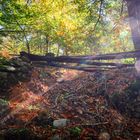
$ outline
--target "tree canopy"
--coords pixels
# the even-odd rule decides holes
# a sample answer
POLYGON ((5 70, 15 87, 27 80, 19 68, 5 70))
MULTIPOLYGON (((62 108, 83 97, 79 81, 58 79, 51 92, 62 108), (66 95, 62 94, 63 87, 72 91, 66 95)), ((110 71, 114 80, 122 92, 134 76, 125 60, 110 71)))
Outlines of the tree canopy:
POLYGON ((27 0, 2 0, 0 3, 1 12, 0 10, 0 49, 2 52, 17 53, 23 50, 34 53, 44 55, 49 52, 53 52, 57 55, 78 55, 95 54, 107 52, 118 52, 122 51, 133 50, 133 46, 130 37, 130 30, 127 18, 127 11, 126 4, 119 0, 114 1, 110 0, 96 0, 92 1, 88 0, 80 0, 82 1, 74 0, 55 0, 50 1, 42 0, 33 0, 35 1, 27 0))

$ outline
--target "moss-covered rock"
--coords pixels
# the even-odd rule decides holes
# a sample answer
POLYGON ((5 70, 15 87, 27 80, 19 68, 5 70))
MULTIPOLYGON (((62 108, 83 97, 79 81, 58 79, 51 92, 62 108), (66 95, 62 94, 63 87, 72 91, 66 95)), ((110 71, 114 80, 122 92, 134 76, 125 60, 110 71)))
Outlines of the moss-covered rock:
POLYGON ((26 60, 27 61, 20 59, 22 58, 12 58, 12 59, 4 61, 1 61, 0 64, 1 68, 0 69, 0 93, 3 92, 5 92, 10 86, 19 82, 20 81, 28 80, 30 79, 31 71, 32 67, 30 62, 26 60))

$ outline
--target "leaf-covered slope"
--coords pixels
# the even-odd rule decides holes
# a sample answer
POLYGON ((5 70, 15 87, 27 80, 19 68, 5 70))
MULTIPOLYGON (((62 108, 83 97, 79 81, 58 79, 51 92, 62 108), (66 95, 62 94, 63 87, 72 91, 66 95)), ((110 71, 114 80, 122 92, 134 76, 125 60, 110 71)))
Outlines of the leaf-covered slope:
MULTIPOLYGON (((9 98, 10 113, 7 109, 7 115, 2 116, 3 123, 5 122, 7 127, 11 127, 20 128, 23 124, 34 134, 42 138, 49 139, 53 137, 70 138, 85 139, 88 137, 91 139, 100 139, 105 135, 115 140, 118 139, 133 139, 138 138, 139 134, 139 126, 138 119, 134 119, 134 117, 137 118, 139 114, 139 109, 135 106, 139 104, 139 95, 138 88, 134 86, 136 81, 134 69, 125 69, 103 72, 88 73, 69 70, 60 70, 52 68, 35 68, 32 73, 31 79, 29 82, 25 82, 18 84, 14 87, 11 88, 10 99, 9 98), (51 120, 64 119, 69 119, 70 123, 66 127, 62 128, 54 128, 49 121, 51 117, 51 120)), ((0 126, 6 133, 5 127, 0 126)))

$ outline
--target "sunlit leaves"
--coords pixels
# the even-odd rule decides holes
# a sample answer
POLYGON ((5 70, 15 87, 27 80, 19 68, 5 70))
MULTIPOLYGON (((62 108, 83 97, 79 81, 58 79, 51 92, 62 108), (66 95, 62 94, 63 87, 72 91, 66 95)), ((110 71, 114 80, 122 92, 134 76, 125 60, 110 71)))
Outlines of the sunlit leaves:
MULTIPOLYGON (((102 1, 98 0, 93 1, 87 0, 52 0, 48 1, 44 0, 33 0, 29 2, 22 0, 17 1, 9 0, 8 1, 2 0, 0 4, 2 9, 0 13, 0 25, 6 29, 15 30, 19 30, 26 31, 23 33, 12 33, 17 40, 23 41, 23 44, 25 44, 25 34, 28 38, 30 35, 29 43, 32 50, 36 50, 37 47, 40 46, 45 50, 46 45, 49 49, 55 53, 57 49, 50 49, 57 44, 60 51, 68 51, 72 54, 79 54, 79 50, 81 50, 81 54, 85 54, 89 53, 94 54, 96 50, 104 52, 105 51, 113 51, 113 48, 117 48, 114 46, 118 46, 116 51, 120 51, 126 42, 130 47, 131 42, 129 41, 130 29, 128 29, 128 26, 124 21, 126 13, 121 14, 122 9, 121 8, 123 3, 119 0, 115 1, 107 0, 102 1), (122 32, 128 32, 128 33, 122 40, 122 32), (41 39, 40 36, 47 36, 47 42, 45 39, 41 39), (48 44, 44 43, 48 42, 48 44)), ((126 9, 125 4, 124 7, 126 9)))

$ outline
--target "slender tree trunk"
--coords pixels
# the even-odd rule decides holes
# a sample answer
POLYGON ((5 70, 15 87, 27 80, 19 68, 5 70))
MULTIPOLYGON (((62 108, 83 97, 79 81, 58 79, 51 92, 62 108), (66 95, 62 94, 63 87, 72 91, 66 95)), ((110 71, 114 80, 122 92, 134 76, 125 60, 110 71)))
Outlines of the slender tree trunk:
POLYGON ((20 29, 23 31, 23 35, 25 39, 26 43, 27 50, 30 55, 31 50, 30 52, 30 47, 29 42, 26 35, 24 27, 23 29, 22 27, 16 18, 15 19, 15 20, 20 29))
POLYGON ((60 48, 59 50, 59 45, 58 43, 57 50, 57 56, 59 56, 60 48))
POLYGON ((30 46, 27 38, 24 32, 24 35, 26 43, 27 50, 30 55, 30 46))
POLYGON ((65 48, 65 55, 68 56, 68 49, 66 45, 65 48))
POLYGON ((49 51, 49 42, 47 34, 46 37, 46 50, 45 54, 47 54, 49 51))
POLYGON ((87 45, 86 45, 84 53, 86 56, 87 52, 87 48, 88 49, 87 45))

